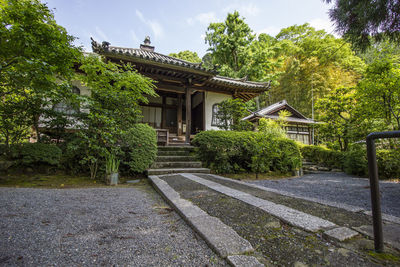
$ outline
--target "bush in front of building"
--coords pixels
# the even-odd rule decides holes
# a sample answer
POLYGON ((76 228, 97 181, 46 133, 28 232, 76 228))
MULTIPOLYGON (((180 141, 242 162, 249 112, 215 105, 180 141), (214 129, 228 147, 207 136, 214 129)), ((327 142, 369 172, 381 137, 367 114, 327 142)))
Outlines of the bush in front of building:
POLYGON ((11 145, 10 148, 9 159, 16 161, 17 165, 27 167, 33 167, 39 165, 44 165, 57 166, 59 165, 62 153, 61 149, 55 145, 51 144, 43 143, 25 143, 17 145, 11 145))
POLYGON ((156 131, 150 126, 146 124, 138 123, 123 133, 121 138, 123 155, 121 162, 121 170, 127 167, 129 172, 137 173, 141 173, 145 171, 154 161, 157 155, 157 140, 156 131))
POLYGON ((198 147, 197 153, 200 160, 208 167, 217 173, 234 173, 245 172, 264 173, 270 171, 277 171, 286 172, 298 169, 301 165, 301 157, 299 149, 295 142, 287 138, 279 138, 260 132, 253 132, 247 131, 243 132, 233 131, 204 131, 196 135, 192 143, 198 147))
POLYGON ((323 165, 324 166, 330 168, 343 169, 344 153, 326 148, 321 146, 307 145, 305 145, 301 147, 301 151, 303 158, 311 162, 323 165))
MULTIPOLYGON (((303 146, 301 149, 302 156, 307 160, 311 162, 320 164, 330 168, 336 168, 344 170, 348 174, 364 177, 368 177, 368 164, 366 148, 364 144, 360 145, 353 145, 350 150, 345 152, 337 151, 318 146, 303 146)), ((400 149, 396 149, 394 150, 378 150, 376 154, 379 178, 383 179, 400 178, 400 149)))

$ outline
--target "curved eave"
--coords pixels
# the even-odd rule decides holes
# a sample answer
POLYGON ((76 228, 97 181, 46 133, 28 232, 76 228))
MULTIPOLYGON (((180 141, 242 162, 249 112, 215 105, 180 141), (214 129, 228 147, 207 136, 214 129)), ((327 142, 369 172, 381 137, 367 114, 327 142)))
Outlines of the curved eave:
POLYGON ((203 68, 198 65, 194 66, 189 66, 183 62, 177 61, 166 61, 156 57, 152 57, 143 55, 134 55, 128 51, 124 53, 121 51, 116 52, 110 51, 103 51, 99 53, 108 58, 130 62, 133 64, 145 64, 151 66, 165 68, 173 70, 189 72, 195 74, 203 76, 210 77, 214 76, 215 74, 203 68))

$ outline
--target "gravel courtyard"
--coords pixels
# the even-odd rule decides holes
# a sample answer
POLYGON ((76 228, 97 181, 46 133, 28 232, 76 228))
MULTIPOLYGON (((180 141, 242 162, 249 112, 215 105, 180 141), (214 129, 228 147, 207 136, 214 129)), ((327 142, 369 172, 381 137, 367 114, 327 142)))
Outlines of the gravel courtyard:
POLYGON ((196 235, 176 213, 172 211, 149 185, 137 187, 120 188, 58 189, 0 188, 0 200, 2 204, 0 208, 0 265, 5 266, 109 266, 113 265, 132 266, 226 266, 225 262, 209 249, 203 240, 196 235))
MULTIPOLYGON (((327 201, 341 203, 359 207, 370 210, 371 208, 369 181, 368 179, 351 176, 341 173, 329 173, 327 174, 311 174, 305 175, 299 178, 293 178, 277 180, 270 180, 250 181, 252 183, 282 191, 291 193, 297 196, 304 197, 310 197, 327 201)), ((380 181, 381 202, 382 212, 394 216, 400 217, 400 206, 398 205, 400 201, 400 183, 380 181)))

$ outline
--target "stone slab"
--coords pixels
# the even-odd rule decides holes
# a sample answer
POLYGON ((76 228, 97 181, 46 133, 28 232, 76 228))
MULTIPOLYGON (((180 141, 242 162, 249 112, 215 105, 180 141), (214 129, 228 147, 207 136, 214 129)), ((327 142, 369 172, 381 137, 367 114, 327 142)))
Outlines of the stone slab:
POLYGON ((177 173, 209 173, 210 171, 209 169, 205 168, 164 168, 166 169, 163 168, 159 169, 148 169, 147 172, 148 175, 159 175, 177 173))
POLYGON ((188 220, 195 217, 204 216, 208 216, 208 214, 197 206, 192 204, 191 202, 184 199, 175 200, 177 199, 173 200, 172 199, 172 204, 183 217, 188 220))
POLYGON ((180 199, 180 195, 167 184, 167 183, 156 176, 149 176, 149 178, 153 184, 156 190, 162 195, 170 202, 175 199, 180 199))
POLYGON ((240 254, 252 252, 255 250, 250 243, 246 240, 241 237, 230 227, 221 222, 218 218, 209 216, 201 216, 199 217, 191 218, 190 223, 198 234, 203 237, 206 242, 222 257, 224 258, 230 255, 240 254))
MULTIPOLYGON (((383 233, 383 239, 384 243, 389 245, 395 248, 400 250, 400 225, 396 224, 384 224, 382 225, 383 233)), ((372 239, 374 238, 373 229, 372 225, 363 225, 365 226, 355 227, 353 229, 363 234, 368 236, 372 239)))
POLYGON ((135 184, 140 182, 142 180, 138 179, 135 179, 137 180, 130 180, 126 181, 126 183, 131 184, 135 184))
POLYGON ((181 199, 178 193, 164 181, 157 176, 149 176, 150 179, 157 191, 159 191, 177 211, 208 244, 216 253, 225 258, 230 255, 234 255, 239 254, 253 252, 254 250, 251 244, 246 240, 241 237, 230 227, 226 225, 217 218, 209 215, 198 207, 185 199, 181 199))
MULTIPOLYGON (((400 224, 400 218, 395 216, 383 213, 381 215, 382 219, 386 221, 391 222, 398 224, 400 224)), ((372 216, 372 211, 364 211, 364 214, 366 214, 370 216, 372 216)))
POLYGON ((309 197, 301 196, 288 192, 254 184, 249 183, 219 176, 218 175, 210 174, 206 174, 218 179, 228 181, 249 187, 250 187, 268 192, 270 192, 282 195, 305 200, 318 203, 329 206, 341 208, 352 212, 360 212, 366 210, 363 208, 359 207, 337 202, 328 201, 320 199, 309 197))
POLYGON ((291 225, 296 226, 308 231, 315 232, 324 229, 331 228, 337 226, 331 222, 312 215, 310 215, 300 211, 262 199, 241 191, 233 189, 229 187, 204 179, 193 174, 187 174, 185 173, 181 175, 193 181, 209 187, 210 188, 233 198, 243 201, 248 204, 252 205, 263 210, 272 215, 277 217, 282 220, 291 225))
POLYGON ((240 255, 232 255, 234 256, 229 256, 228 255, 227 260, 232 266, 237 267, 263 267, 264 265, 259 262, 256 258, 252 256, 240 255))
POLYGON ((358 235, 359 233, 353 230, 346 227, 339 227, 326 231, 325 231, 323 235, 330 239, 334 239, 333 240, 342 242, 346 240, 350 239, 358 235))
POLYGON ((261 209, 267 212, 272 215, 277 217, 289 224, 311 232, 316 232, 323 229, 331 228, 337 226, 334 223, 306 213, 297 210, 281 205, 270 202, 268 205, 259 207, 261 209))

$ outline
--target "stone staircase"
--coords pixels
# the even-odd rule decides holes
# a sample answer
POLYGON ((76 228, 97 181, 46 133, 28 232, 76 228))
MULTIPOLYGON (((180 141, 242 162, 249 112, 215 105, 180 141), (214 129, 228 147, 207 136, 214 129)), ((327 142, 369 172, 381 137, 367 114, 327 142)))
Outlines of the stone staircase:
POLYGON ((310 162, 303 160, 302 164, 303 168, 303 173, 306 174, 315 174, 331 172, 340 172, 343 170, 337 169, 331 169, 327 167, 323 166, 310 162))
POLYGON ((168 146, 158 146, 158 155, 155 161, 151 167, 147 171, 147 175, 159 175, 177 173, 210 173, 210 170, 206 168, 202 168, 202 164, 199 160, 198 162, 195 157, 190 155, 194 148, 194 147, 187 145, 182 145, 175 144, 168 146))

